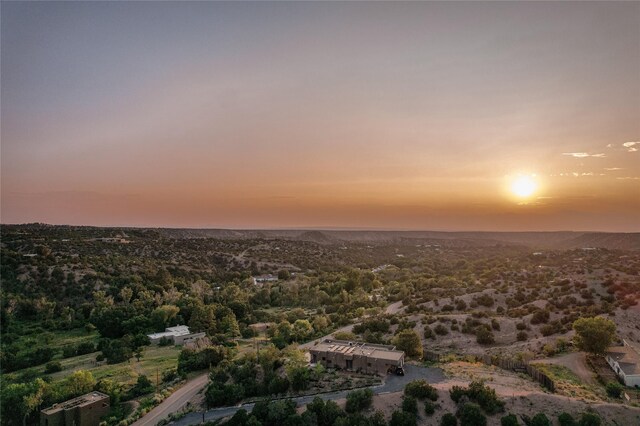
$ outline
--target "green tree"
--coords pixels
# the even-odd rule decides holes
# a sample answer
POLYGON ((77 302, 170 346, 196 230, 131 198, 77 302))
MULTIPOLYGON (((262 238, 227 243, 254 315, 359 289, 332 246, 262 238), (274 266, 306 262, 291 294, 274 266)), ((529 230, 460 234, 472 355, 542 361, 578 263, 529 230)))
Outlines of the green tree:
POLYGON ((73 373, 64 380, 63 385, 67 395, 73 397, 81 395, 89 392, 93 390, 96 382, 91 372, 84 370, 78 370, 73 373))
POLYGON ((413 329, 405 329, 396 335, 393 340, 394 345, 400 350, 404 351, 407 356, 412 357, 421 358, 423 354, 423 350, 420 337, 413 329))
POLYGON ((102 379, 97 382, 95 389, 110 396, 110 402, 113 407, 120 401, 122 393, 122 385, 119 383, 111 379, 102 379))
POLYGON ((313 328, 310 322, 306 320, 299 319, 294 322, 292 334, 293 334, 293 339, 298 342, 302 342, 308 338, 313 334, 313 328))
POLYGON ((32 388, 32 391, 23 397, 23 407, 24 412, 23 421, 23 425, 26 425, 26 422, 29 415, 38 409, 43 402, 44 397, 48 386, 41 378, 36 379, 32 388))
POLYGON ((590 318, 580 318, 573 323, 573 328, 576 333, 574 339, 578 348, 586 352, 596 355, 602 355, 611 344, 614 338, 616 330, 616 326, 614 322, 605 318, 599 317, 592 317, 590 318))
POLYGON ((130 393, 131 397, 136 397, 150 393, 154 391, 154 387, 152 383, 146 375, 139 375, 136 384, 131 388, 130 393))
POLYGON ((171 305, 163 305, 151 311, 151 320, 155 330, 158 331, 163 331, 171 322, 176 317, 180 310, 177 306, 171 305))

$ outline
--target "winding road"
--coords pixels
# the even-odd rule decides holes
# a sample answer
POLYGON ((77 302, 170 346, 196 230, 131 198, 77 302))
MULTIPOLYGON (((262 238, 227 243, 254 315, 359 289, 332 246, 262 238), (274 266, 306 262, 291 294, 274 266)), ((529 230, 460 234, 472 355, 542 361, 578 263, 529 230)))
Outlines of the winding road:
MULTIPOLYGON (((430 383, 439 383, 445 381, 446 378, 442 370, 438 368, 414 366, 415 365, 405 365, 405 376, 400 376, 390 375, 386 377, 384 384, 371 388, 376 395, 402 391, 408 382, 418 379, 425 379, 430 383)), ((204 421, 210 421, 231 416, 240 409, 244 409, 250 412, 253 409, 254 403, 248 403, 236 406, 217 408, 204 412, 204 421)), ((346 398, 346 395, 352 390, 346 390, 321 394, 304 396, 292 398, 299 406, 303 406, 309 403, 317 396, 325 400, 334 400, 346 398)), ((194 412, 189 414, 169 424, 179 426, 196 425, 202 423, 203 419, 203 412, 194 412)))

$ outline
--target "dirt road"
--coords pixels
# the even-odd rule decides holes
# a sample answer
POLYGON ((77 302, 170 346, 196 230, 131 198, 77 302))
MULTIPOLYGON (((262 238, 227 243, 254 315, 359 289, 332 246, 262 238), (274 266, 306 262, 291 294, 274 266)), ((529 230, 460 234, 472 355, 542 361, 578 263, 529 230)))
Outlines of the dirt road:
POLYGON ((171 414, 179 411, 201 390, 208 384, 208 374, 205 373, 189 381, 183 386, 171 395, 159 405, 133 424, 133 426, 155 426, 161 420, 166 418, 171 414))
POLYGON ((399 312, 399 311, 403 309, 403 305, 402 301, 399 301, 392 304, 388 305, 385 312, 388 314, 395 314, 399 312))

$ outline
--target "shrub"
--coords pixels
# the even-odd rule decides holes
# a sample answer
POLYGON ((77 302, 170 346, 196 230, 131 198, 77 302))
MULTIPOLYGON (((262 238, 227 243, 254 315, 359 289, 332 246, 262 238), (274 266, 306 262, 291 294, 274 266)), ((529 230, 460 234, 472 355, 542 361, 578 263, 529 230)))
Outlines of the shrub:
POLYGON ((576 422, 572 416, 568 413, 564 412, 558 416, 558 419, 560 426, 576 426, 576 422))
POLYGON ((622 394, 623 390, 623 386, 620 383, 616 382, 608 382, 606 386, 606 390, 608 395, 615 398, 620 398, 622 394))
POLYGON ((65 346, 63 349, 62 357, 64 358, 68 358, 76 356, 77 351, 76 347, 71 345, 72 346, 65 346))
POLYGON ((579 422, 578 423, 579 426, 599 426, 601 425, 601 421, 600 417, 596 414, 594 413, 587 412, 582 414, 579 422))
POLYGON ((403 398, 401 407, 404 412, 410 413, 414 415, 417 415, 418 409, 417 405, 417 401, 414 397, 405 395, 403 398))
POLYGON ((416 426, 417 422, 417 419, 415 415, 404 411, 397 410, 392 413, 391 419, 388 426, 416 426))
POLYGON ((487 419, 480 406, 477 404, 470 402, 462 405, 458 410, 456 415, 460 420, 461 426, 486 426, 487 422, 487 419))
POLYGON ((62 364, 58 361, 51 361, 46 364, 44 372, 45 374, 49 374, 57 372, 62 371, 62 364))
POLYGON ((96 351, 96 348, 93 342, 85 342, 78 345, 76 352, 77 355, 82 355, 92 353, 96 351))
POLYGON ((136 384, 131 388, 129 392, 131 397, 135 397, 143 395, 150 393, 154 391, 154 387, 148 377, 144 375, 139 375, 136 384))
POLYGON ((173 345, 173 341, 170 339, 166 337, 161 337, 158 342, 158 345, 162 347, 164 346, 168 346, 173 345))
POLYGON ((435 402, 438 398, 438 393, 436 389, 432 386, 427 383, 426 380, 413 380, 405 386, 404 391, 405 395, 413 397, 419 399, 429 399, 435 402))
POLYGON ((517 337, 516 335, 518 341, 526 341, 528 337, 528 335, 525 331, 521 331, 517 333, 517 337))
POLYGON ((447 335, 448 333, 448 329, 442 324, 437 324, 434 328, 434 332, 439 335, 447 335))
POLYGON ((481 406, 487 414, 495 414, 504 411, 504 402, 498 399, 495 390, 487 386, 486 387, 482 381, 475 381, 470 384, 468 388, 464 388, 459 386, 453 386, 450 390, 450 396, 453 401, 457 403, 461 401, 462 397, 467 397, 470 401, 475 402, 481 406))
POLYGON ((435 337, 433 331, 430 327, 425 325, 424 330, 424 334, 423 334, 425 339, 432 338, 434 338, 435 337))
POLYGON ((527 417, 529 416, 523 416, 524 423, 528 426, 552 426, 551 422, 544 413, 538 413, 532 418, 527 417))
POLYGON ((543 310, 537 310, 532 316, 531 320, 531 324, 536 324, 545 323, 549 320, 550 316, 550 315, 549 311, 543 310))
POLYGON ((509 414, 507 415, 502 417, 501 420, 501 426, 518 426, 519 424, 517 418, 514 414, 509 414))
POLYGON ((481 326, 476 329, 476 338, 478 343, 481 344, 491 344, 495 343, 495 339, 493 333, 489 327, 485 325, 481 326))
POLYGON ((499 331, 501 329, 500 326, 499 322, 495 319, 492 319, 491 324, 493 330, 499 331))
POLYGON ((441 421, 440 426, 457 426, 458 422, 456 417, 451 413, 445 413, 442 418, 441 421))
POLYGON ((427 400, 425 403, 425 413, 428 415, 432 415, 434 414, 436 409, 439 408, 439 405, 427 400))
POLYGON ((168 369, 170 370, 165 370, 162 374, 162 381, 166 383, 166 382, 170 382, 177 378, 178 377, 177 370, 175 369, 168 369))
POLYGON ((460 386, 454 385, 449 391, 451 399, 456 403, 460 401, 462 397, 466 395, 466 389, 460 386))
POLYGON ((516 329, 519 330, 526 330, 527 326, 524 322, 521 322, 516 324, 516 329))
POLYGON ((372 390, 367 388, 362 390, 356 390, 349 393, 346 398, 346 405, 345 410, 349 413, 353 413, 361 411, 370 407, 372 403, 373 394, 372 390))
POLYGON ((540 331, 543 336, 549 336, 560 332, 561 331, 561 327, 559 323, 555 322, 541 326, 540 331))

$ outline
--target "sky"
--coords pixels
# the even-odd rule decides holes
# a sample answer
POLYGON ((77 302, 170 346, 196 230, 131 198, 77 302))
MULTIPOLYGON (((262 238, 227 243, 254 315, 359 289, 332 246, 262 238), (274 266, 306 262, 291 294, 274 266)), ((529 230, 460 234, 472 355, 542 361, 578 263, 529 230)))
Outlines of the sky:
POLYGON ((38 222, 81 225, 220 228, 322 228, 520 231, 545 230, 640 231, 640 2, 345 3, 269 2, 1 2, 1 190, 0 219, 2 223, 38 222), (531 191, 517 190, 522 179, 531 191))

